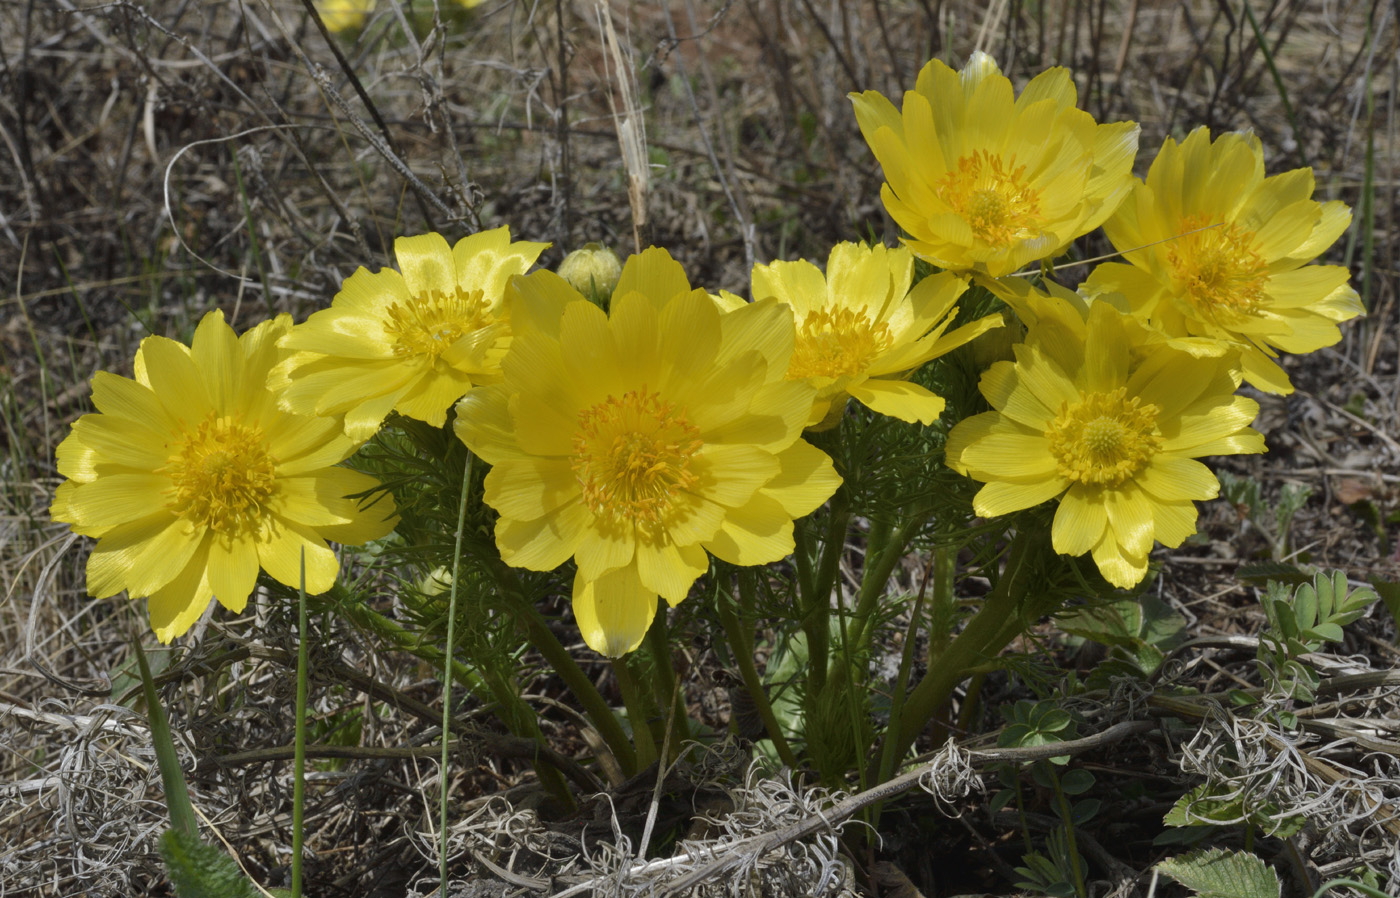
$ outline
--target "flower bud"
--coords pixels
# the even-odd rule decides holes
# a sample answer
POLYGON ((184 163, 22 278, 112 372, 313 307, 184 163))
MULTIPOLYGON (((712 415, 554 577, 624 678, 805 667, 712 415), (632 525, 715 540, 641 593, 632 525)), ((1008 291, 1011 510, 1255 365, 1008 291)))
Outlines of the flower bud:
POLYGON ((620 277, 621 263, 617 255, 609 248, 599 243, 591 242, 581 248, 569 253, 559 265, 557 272, 561 277, 582 294, 599 305, 605 305, 620 277))

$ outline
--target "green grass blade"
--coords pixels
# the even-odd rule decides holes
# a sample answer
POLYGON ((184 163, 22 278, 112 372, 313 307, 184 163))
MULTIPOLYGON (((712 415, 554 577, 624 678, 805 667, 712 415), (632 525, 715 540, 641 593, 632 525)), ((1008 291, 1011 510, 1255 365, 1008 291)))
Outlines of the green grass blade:
POLYGON ((198 826, 171 736, 168 721, 156 692, 152 676, 139 640, 133 638, 133 646, 140 671, 153 744, 162 780, 167 805, 173 828, 189 839, 198 839, 198 826))

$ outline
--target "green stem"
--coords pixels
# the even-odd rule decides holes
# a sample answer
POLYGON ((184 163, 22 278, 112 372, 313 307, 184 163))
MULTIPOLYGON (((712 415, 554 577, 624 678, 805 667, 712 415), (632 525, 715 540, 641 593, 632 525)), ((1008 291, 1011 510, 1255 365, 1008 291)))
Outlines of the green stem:
POLYGON ((1067 846, 1076 893, 1080 898, 1088 898, 1086 890, 1071 810, 1067 799, 1062 789, 1060 780, 1053 767, 1049 767, 1049 773, 1065 830, 1067 846))
MULTIPOLYGON (((656 620, 648 631, 646 639, 656 672, 653 678, 653 689, 660 708, 670 708, 674 705, 673 725, 676 736, 672 741, 670 754, 677 754, 680 744, 690 738, 689 723, 686 713, 684 701, 676 698, 677 690, 676 676, 672 659, 667 616, 667 610, 664 606, 658 611, 656 620)), ((666 763, 671 763, 675 758, 667 756, 666 763)))
POLYGON ((294 732, 293 831, 293 840, 291 870, 291 889, 293 898, 300 898, 302 891, 302 855, 304 848, 303 822, 305 798, 306 715, 308 696, 309 664, 308 619, 305 583, 305 562, 303 549, 302 555, 298 607, 298 641, 295 728, 294 732))
POLYGON ((888 533, 872 563, 871 556, 867 554, 867 565, 862 577, 861 590, 852 620, 854 628, 851 634, 852 644, 858 647, 868 638, 874 611, 878 603, 885 594, 885 587, 894 569, 904 556, 904 551, 910 539, 923 525, 925 518, 922 514, 901 523, 888 533))
MULTIPOLYGON (((888 730, 897 731, 902 719, 909 678, 913 664, 915 646, 924 599, 924 589, 928 582, 926 578, 917 597, 905 635, 899 670, 891 700, 891 706, 888 730)), ((887 740, 881 747, 879 758, 879 768, 876 782, 885 782, 892 776, 894 764, 893 744, 887 740)), ((876 827, 878 832, 879 807, 877 806, 875 820, 876 827)))
POLYGON ((530 642, 548 661, 573 695, 581 704, 585 713, 627 774, 634 774, 639 770, 636 752, 612 709, 572 656, 553 634, 544 618, 531 602, 524 600, 518 582, 503 564, 497 567, 497 579, 504 591, 509 590, 521 600, 514 603, 520 620, 526 625, 530 642))
POLYGON ((927 723, 944 704, 970 668, 1000 651, 1020 630, 1019 608, 1029 592, 1032 548, 1045 540, 1043 535, 1018 533, 1012 541, 1003 575, 985 598, 981 607, 961 632, 933 662, 928 673, 907 697, 898 730, 890 729, 885 738, 893 741, 894 765, 898 765, 927 723))
POLYGON ((442 735, 439 782, 440 824, 439 854, 440 896, 446 898, 448 867, 448 790, 449 749, 452 717, 451 687, 452 679, 451 665, 456 643, 456 618, 457 600, 461 578, 461 563, 467 502, 474 454, 467 452, 462 486, 459 498, 459 509, 454 548, 452 578, 449 594, 449 603, 442 683, 443 688, 442 735))
MULTIPOLYGON (((446 652, 424 640, 422 634, 408 629, 368 607, 342 583, 336 582, 327 594, 307 597, 316 604, 318 610, 331 610, 363 629, 392 644, 394 648, 414 655, 432 664, 443 664, 448 657, 446 652)), ((452 660, 450 669, 453 678, 479 697, 485 698, 491 693, 479 674, 460 662, 452 660)))
POLYGON ((739 590, 745 613, 742 624, 731 603, 720 598, 716 605, 726 635, 730 650, 738 666, 747 691, 782 762, 792 769, 797 769, 797 760, 781 729, 755 667, 751 634, 752 626, 748 611, 752 606, 753 572, 743 570, 739 575, 739 590))
POLYGON ((824 686, 829 662, 830 606, 845 542, 850 514, 849 494, 843 484, 838 488, 831 501, 828 524, 810 593, 804 598, 806 606, 802 624, 807 639, 809 663, 808 688, 812 695, 819 694, 824 686))
POLYGON ((639 770, 644 769, 658 759, 657 749, 649 722, 650 710, 645 701, 641 689, 632 674, 626 657, 611 660, 613 671, 621 691, 631 726, 636 753, 636 762, 639 770))

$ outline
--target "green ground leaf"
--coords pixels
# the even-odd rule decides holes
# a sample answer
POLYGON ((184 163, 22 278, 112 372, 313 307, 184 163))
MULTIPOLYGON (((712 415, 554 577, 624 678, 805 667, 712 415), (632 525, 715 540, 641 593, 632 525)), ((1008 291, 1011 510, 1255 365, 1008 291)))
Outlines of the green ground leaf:
POLYGON ((170 829, 162 837, 158 845, 175 893, 180 898, 260 898, 257 889, 241 872, 234 861, 223 851, 177 829, 170 829))
POLYGON ((1255 855, 1247 853, 1211 849, 1194 852, 1162 861, 1156 868, 1194 891, 1203 898, 1279 898, 1281 887, 1277 874, 1255 855))

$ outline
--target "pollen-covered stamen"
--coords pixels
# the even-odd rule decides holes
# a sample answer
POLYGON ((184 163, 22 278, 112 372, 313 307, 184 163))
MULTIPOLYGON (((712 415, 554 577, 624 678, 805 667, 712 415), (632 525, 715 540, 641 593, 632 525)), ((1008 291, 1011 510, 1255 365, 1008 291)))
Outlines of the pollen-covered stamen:
POLYGON ((582 489, 582 500, 598 519, 623 527, 633 526, 649 537, 661 536, 681 494, 693 488, 699 481, 692 460, 702 446, 698 428, 689 423, 684 412, 645 387, 609 398, 579 413, 579 428, 574 437, 573 471, 582 489))
POLYGON ((385 328, 393 345, 393 351, 396 357, 420 357, 432 362, 464 335, 492 324, 496 319, 481 290, 451 292, 431 291, 420 294, 407 304, 395 303, 386 310, 385 328))
POLYGON ((211 413, 194 431, 185 433, 164 470, 174 482, 174 494, 169 505, 172 511, 198 527, 207 527, 228 537, 255 531, 264 515, 264 506, 274 488, 275 462, 268 452, 267 441, 259 427, 241 424, 236 418, 211 413))
POLYGON ((1232 223, 1221 223, 1204 216, 1191 216, 1181 222, 1179 231, 1182 235, 1167 243, 1167 257, 1175 284, 1201 318, 1226 326, 1257 314, 1261 307, 1268 276, 1268 265, 1255 248, 1255 234, 1232 223))
POLYGON ((1016 165, 1014 156, 1004 159, 982 149, 958 159, 956 168, 946 173, 934 187, 936 195, 967 222, 975 237, 988 244, 1000 247, 1039 235, 1040 218, 1039 191, 1027 182, 1025 165, 1016 165))
POLYGON ((1160 408, 1135 397, 1128 400, 1125 387, 1110 392, 1086 394, 1078 404, 1065 403, 1045 434, 1060 475, 1072 481, 1114 488, 1137 474, 1160 449, 1162 437, 1155 427, 1160 408))
POLYGON ((788 380, 800 380, 815 376, 837 378, 864 372, 891 344, 893 338, 885 322, 872 321, 865 312, 846 308, 824 308, 808 314, 798 327, 794 348, 787 375, 788 380))

